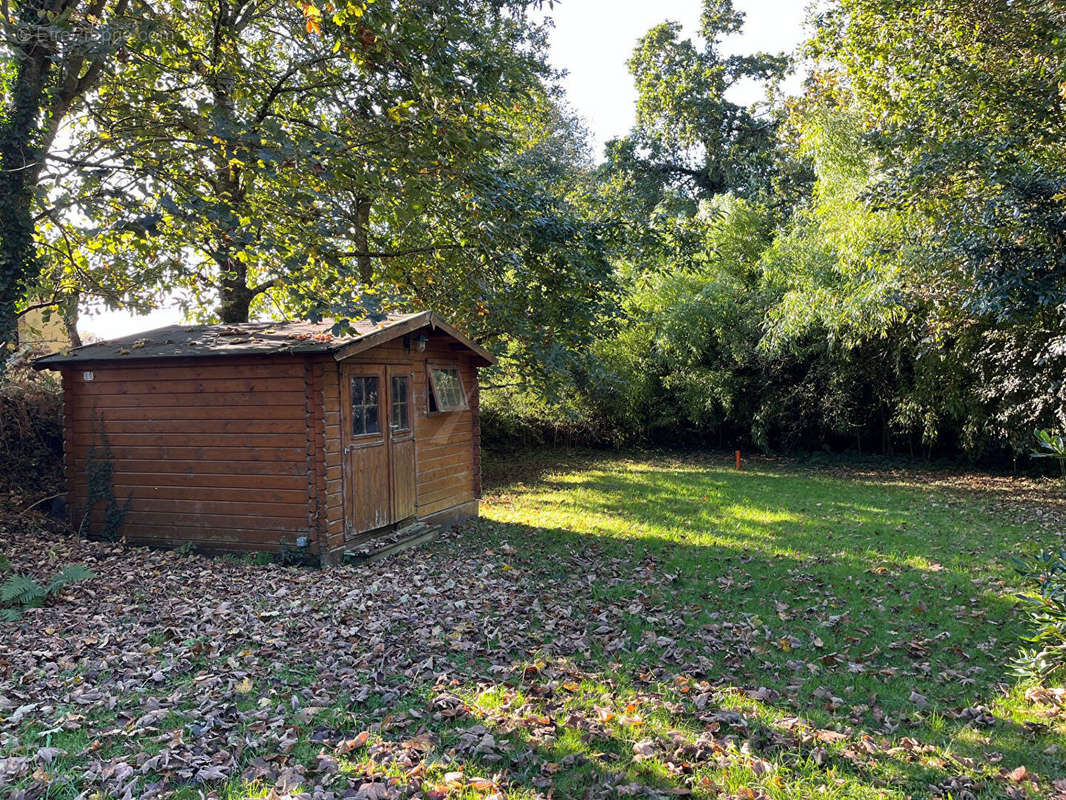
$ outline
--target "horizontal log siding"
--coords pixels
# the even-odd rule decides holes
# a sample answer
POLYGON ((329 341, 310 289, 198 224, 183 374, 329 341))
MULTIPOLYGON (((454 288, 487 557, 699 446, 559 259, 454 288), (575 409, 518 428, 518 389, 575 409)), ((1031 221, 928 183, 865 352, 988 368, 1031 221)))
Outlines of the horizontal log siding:
MULTIPOLYGON (((112 454, 114 492, 119 503, 130 502, 121 533, 133 542, 174 546, 188 542, 207 550, 279 550, 283 538, 293 545, 297 536, 313 533, 317 517, 318 451, 321 446, 318 375, 302 358, 274 357, 270 358, 133 362, 121 365, 88 365, 64 371, 67 462, 72 520, 76 526, 83 520, 87 498, 86 474, 88 449, 98 437, 96 419, 101 420, 112 454), (85 370, 94 372, 91 383, 82 377, 85 370)), ((104 511, 100 503, 88 518, 99 526, 104 511)))

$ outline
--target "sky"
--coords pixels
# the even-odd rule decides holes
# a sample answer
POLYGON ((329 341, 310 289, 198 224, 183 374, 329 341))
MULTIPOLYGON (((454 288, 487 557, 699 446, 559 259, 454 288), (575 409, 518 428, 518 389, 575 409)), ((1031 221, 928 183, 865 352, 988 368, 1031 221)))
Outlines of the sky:
MULTIPOLYGON (((635 89, 625 64, 639 38, 650 28, 666 20, 678 21, 687 35, 696 35, 702 3, 698 0, 562 0, 547 13, 554 20, 550 56, 554 67, 568 71, 563 83, 570 104, 584 120, 592 138, 593 155, 601 160, 605 141, 627 134, 634 122, 635 89)), ((803 21, 808 0, 735 0, 735 6, 747 14, 743 33, 723 43, 727 53, 793 52, 804 39, 803 21)), ((177 308, 165 308, 140 317, 122 311, 83 316, 78 325, 82 334, 102 338, 118 337, 185 321, 177 308)), ((762 99, 762 90, 753 86, 736 87, 732 101, 750 104, 762 99)), ((797 90, 799 81, 786 88, 797 90)))

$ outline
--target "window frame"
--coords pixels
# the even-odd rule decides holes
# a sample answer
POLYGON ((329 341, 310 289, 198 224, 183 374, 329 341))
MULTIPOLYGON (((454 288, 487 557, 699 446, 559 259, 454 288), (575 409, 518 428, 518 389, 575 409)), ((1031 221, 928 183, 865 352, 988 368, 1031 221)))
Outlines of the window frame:
POLYGON ((414 413, 412 391, 413 380, 411 374, 406 372, 392 372, 388 375, 389 403, 389 428, 390 436, 406 437, 413 433, 414 419, 414 413), (395 426, 395 418, 397 407, 397 402, 394 382, 401 379, 405 384, 405 395, 402 402, 406 417, 406 425, 402 427, 395 426))
MULTIPOLYGON (((382 417, 383 408, 382 397, 382 376, 378 374, 353 372, 348 374, 347 400, 348 429, 347 433, 350 441, 357 442, 375 442, 384 438, 384 429, 382 417), (377 401, 375 405, 377 411, 377 431, 354 433, 354 419, 355 421, 352 385, 356 379, 361 380, 373 379, 378 383, 377 394, 377 401)), ((364 410, 367 406, 364 402, 359 405, 364 410)))
POLYGON ((461 364, 457 361, 453 362, 437 361, 427 361, 427 379, 436 409, 430 411, 427 398, 427 414, 446 414, 460 412, 469 410, 469 402, 467 393, 463 382, 461 364), (458 385, 461 404, 444 408, 440 401, 440 395, 434 370, 454 370, 458 385))

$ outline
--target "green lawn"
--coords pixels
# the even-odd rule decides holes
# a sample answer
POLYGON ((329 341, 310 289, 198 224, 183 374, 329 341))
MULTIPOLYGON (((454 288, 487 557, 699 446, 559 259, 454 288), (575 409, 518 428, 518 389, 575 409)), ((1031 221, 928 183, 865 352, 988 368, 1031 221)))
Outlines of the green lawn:
MULTIPOLYGON (((0 633, 10 666, 0 686, 0 750, 25 762, 7 766, 8 782, 35 797, 116 796, 155 787, 164 796, 263 796, 275 791, 374 797, 726 797, 743 798, 1066 797, 1066 712, 1050 693, 1027 694, 1009 670, 1026 622, 1015 606, 1009 556, 1061 540, 1062 504, 1053 491, 972 478, 759 464, 737 473, 722 459, 584 456, 504 459, 493 466, 480 520, 427 547, 372 567, 313 571, 51 539, 50 560, 88 562, 101 577, 70 590, 63 601, 0 633)), ((4 547, 18 568, 30 568, 42 535, 8 528, 4 547)))

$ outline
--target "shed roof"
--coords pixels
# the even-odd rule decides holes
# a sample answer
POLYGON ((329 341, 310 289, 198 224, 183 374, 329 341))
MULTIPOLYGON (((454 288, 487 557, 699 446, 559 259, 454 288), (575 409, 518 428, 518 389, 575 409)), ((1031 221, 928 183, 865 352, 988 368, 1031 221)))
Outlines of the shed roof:
POLYGON ((92 362, 150 359, 329 353, 340 360, 421 328, 428 327, 441 330, 467 347, 486 364, 495 363, 494 355, 430 311, 409 314, 390 314, 376 321, 368 319, 350 321, 353 333, 341 336, 332 335, 333 321, 262 322, 206 325, 174 325, 115 339, 90 344, 37 359, 33 365, 36 369, 55 368, 65 365, 92 362))

